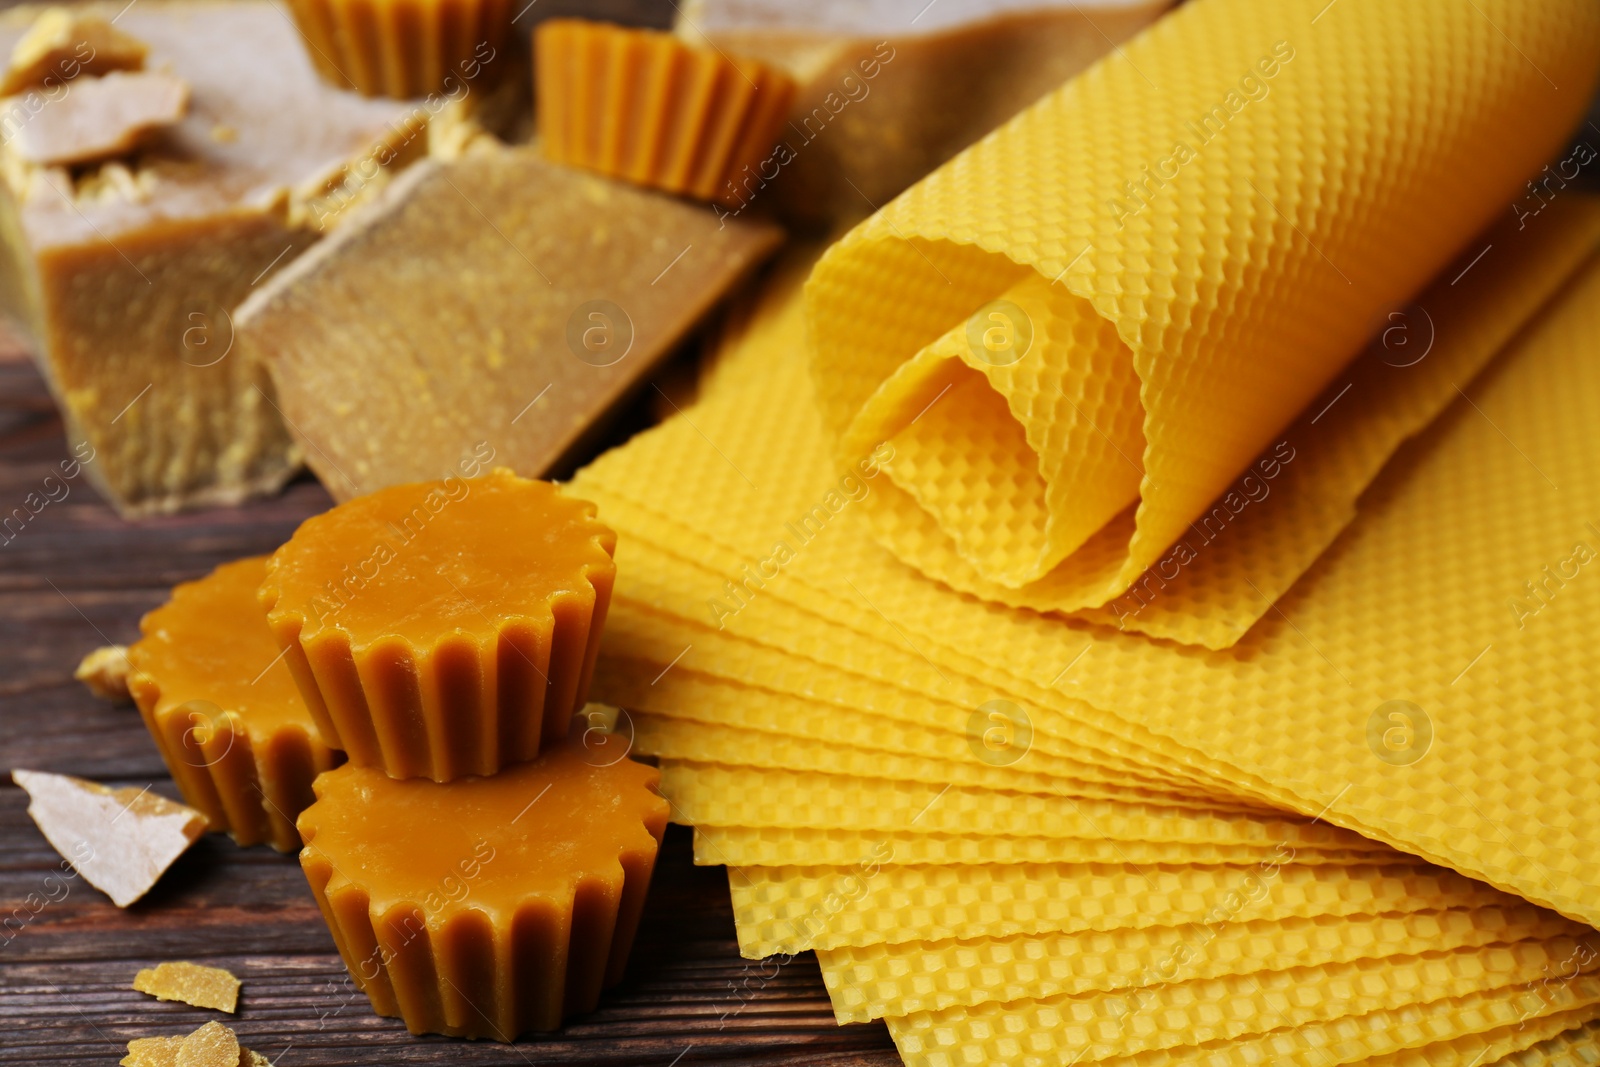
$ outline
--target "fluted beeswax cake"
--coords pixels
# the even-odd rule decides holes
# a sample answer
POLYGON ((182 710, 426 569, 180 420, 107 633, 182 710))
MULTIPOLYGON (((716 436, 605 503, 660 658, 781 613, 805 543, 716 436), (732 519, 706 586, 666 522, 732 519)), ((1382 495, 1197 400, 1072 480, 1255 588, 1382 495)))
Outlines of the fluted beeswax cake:
MULTIPOLYGON (((4 181, 0 183, 0 231, 5 234, 0 276, 0 308, 28 343, 64 416, 69 441, 94 458, 83 467, 87 478, 125 515, 229 503, 279 488, 301 464, 265 371, 234 345, 231 310, 251 289, 313 242, 332 215, 320 198, 357 161, 372 164, 361 184, 424 147, 427 115, 412 104, 368 100, 327 87, 315 76, 283 8, 268 1, 146 0, 129 8, 120 3, 84 5, 78 15, 116 21, 117 39, 69 28, 61 32, 91 49, 136 53, 124 37, 148 48, 143 75, 105 71, 57 48, 41 54, 56 61, 42 84, 7 100, 4 181), (175 79, 188 88, 188 112, 142 149, 70 168, 28 162, 17 154, 30 143, 68 144, 85 135, 114 136, 109 114, 87 112, 94 97, 113 113, 127 105, 113 78, 175 79)), ((37 9, 20 9, 0 18, 0 56, 28 31, 37 9)))
POLYGON ((424 779, 395 780, 375 769, 348 765, 317 779, 317 801, 301 815, 302 865, 349 972, 380 1014, 401 1017, 413 1033, 432 1032, 509 1040, 526 1031, 555 1029, 564 1017, 593 1010, 602 989, 621 980, 669 812, 654 788, 655 771, 631 760, 589 762, 582 745, 559 745, 532 761, 493 775, 441 784, 424 779))
POLYGON ((312 780, 344 759, 319 732, 266 621, 256 595, 266 572, 266 557, 253 557, 222 565, 205 578, 176 586, 169 601, 141 620, 142 639, 128 650, 130 691, 171 774, 190 804, 206 814, 211 830, 228 830, 241 846, 267 842, 281 852, 294 851, 301 844, 293 822, 312 799, 312 780))
POLYGON ((562 493, 552 484, 522 478, 498 467, 483 476, 395 486, 352 500, 306 521, 268 561, 259 595, 269 626, 322 734, 360 765, 380 767, 395 777, 425 776, 437 781, 494 773, 507 764, 527 760, 566 736, 569 720, 585 702, 614 578, 615 535, 595 519, 593 505, 562 493))

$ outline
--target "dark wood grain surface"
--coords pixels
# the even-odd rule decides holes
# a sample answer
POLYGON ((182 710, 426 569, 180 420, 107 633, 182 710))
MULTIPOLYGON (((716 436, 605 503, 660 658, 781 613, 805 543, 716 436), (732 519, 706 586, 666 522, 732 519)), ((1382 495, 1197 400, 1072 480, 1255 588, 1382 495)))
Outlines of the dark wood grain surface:
MULTIPOLYGON (((7 777, 0 788, 0 1063, 115 1064, 133 1037, 186 1033, 220 1014, 158 1001, 129 988, 138 968, 180 958, 226 966, 244 981, 239 1014, 229 1020, 246 1044, 283 1066, 444 1063, 483 1065, 793 1063, 845 1067, 899 1063, 883 1026, 836 1026, 813 956, 773 968, 739 958, 725 870, 692 866, 688 830, 673 827, 658 868, 626 982, 605 995, 598 1012, 572 1021, 561 1033, 525 1038, 513 1045, 411 1036, 398 1021, 379 1018, 349 981, 294 857, 262 847, 241 850, 223 835, 208 835, 165 875, 151 895, 125 911, 76 878, 65 896, 47 879, 60 861, 25 812, 26 797, 7 777)), ((135 709, 98 702, 70 675, 85 652, 137 638, 139 616, 163 601, 173 583, 198 577, 225 560, 272 550, 302 519, 330 505, 315 481, 301 480, 280 497, 245 507, 139 522, 122 522, 80 478, 0 549, 0 767, 64 771, 114 784, 153 784, 157 792, 178 796, 135 709)), ((64 433, 43 382, 14 342, 0 338, 0 511, 9 512, 67 456, 64 433)))

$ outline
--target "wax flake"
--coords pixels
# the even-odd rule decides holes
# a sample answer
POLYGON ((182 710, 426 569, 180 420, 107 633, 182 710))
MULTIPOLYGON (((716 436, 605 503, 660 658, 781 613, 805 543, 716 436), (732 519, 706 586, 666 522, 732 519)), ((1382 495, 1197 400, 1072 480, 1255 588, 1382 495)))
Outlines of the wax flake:
POLYGON ((210 1008, 231 1013, 236 1010, 240 980, 227 970, 184 961, 162 962, 155 968, 140 969, 131 988, 154 996, 163 1001, 178 1001, 197 1007, 210 1008))
POLYGON ((112 789, 84 779, 36 771, 15 770, 12 779, 30 795, 28 811, 48 841, 86 880, 107 894, 118 907, 127 907, 146 893, 162 874, 207 828, 202 813, 149 791, 149 787, 112 789))

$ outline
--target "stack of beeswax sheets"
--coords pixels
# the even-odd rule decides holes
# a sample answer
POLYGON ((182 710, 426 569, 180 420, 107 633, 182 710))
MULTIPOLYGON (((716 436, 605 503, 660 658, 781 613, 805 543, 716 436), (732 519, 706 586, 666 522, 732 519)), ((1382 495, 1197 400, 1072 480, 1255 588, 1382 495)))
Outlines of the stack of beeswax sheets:
POLYGON ((1600 9, 1589 0, 1194 1, 939 170, 826 250, 797 249, 728 328, 692 408, 591 464, 572 484, 619 532, 617 585, 595 687, 641 752, 659 757, 675 819, 695 826, 697 861, 728 866, 741 947, 752 958, 815 950, 841 1022, 884 1017, 908 1064, 1592 1064, 1600 1062, 1600 784, 1594 636, 1600 629, 1600 262, 1600 204, 1548 181, 1534 201, 1524 185, 1547 160, 1594 158, 1571 142, 1600 65, 1600 9))

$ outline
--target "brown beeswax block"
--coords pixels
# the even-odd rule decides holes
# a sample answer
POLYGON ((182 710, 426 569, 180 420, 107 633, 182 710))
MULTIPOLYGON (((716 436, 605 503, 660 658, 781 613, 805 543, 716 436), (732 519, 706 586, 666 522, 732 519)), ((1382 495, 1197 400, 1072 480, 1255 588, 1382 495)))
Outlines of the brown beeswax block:
POLYGON ((15 42, 4 75, 0 79, 0 96, 9 96, 30 88, 52 88, 83 75, 98 75, 116 71, 137 71, 143 69, 148 48, 144 42, 118 29, 103 16, 79 8, 51 7, 38 14, 25 33, 15 42))
POLYGON ((426 776, 442 782, 468 774, 491 774, 507 763, 534 758, 542 744, 564 737, 572 715, 583 705, 614 580, 615 535, 595 519, 594 505, 561 494, 554 486, 497 469, 482 477, 396 486, 353 500, 306 521, 270 560, 260 594, 270 625, 324 735, 358 764, 380 767, 394 777, 426 776))
POLYGON ((143 637, 129 651, 131 692, 168 767, 188 802, 205 813, 213 830, 227 830, 242 846, 267 842, 280 851, 293 851, 301 845, 293 821, 312 800, 311 784, 316 775, 336 765, 343 758, 324 741, 272 635, 256 596, 266 568, 266 557, 253 557, 220 566, 205 578, 176 586, 169 602, 147 614, 141 622, 143 637))
POLYGON ((820 226, 865 215, 1156 19, 1171 0, 945 0, 927 5, 896 0, 836 0, 798 5, 785 0, 688 0, 679 7, 676 32, 688 42, 772 65, 790 74, 798 84, 778 145, 731 176, 718 198, 733 215, 752 209, 777 210, 783 218, 820 226))
POLYGON ((236 321, 240 345, 270 366, 285 416, 306 444, 306 460, 337 500, 394 484, 442 477, 471 457, 505 464, 528 476, 545 473, 665 356, 717 299, 779 243, 782 233, 769 224, 720 222, 712 210, 543 160, 534 150, 484 147, 449 165, 427 161, 410 168, 312 253, 276 276, 240 308, 236 321))
POLYGON ((182 79, 161 72, 113 73, 104 76, 79 78, 52 108, 47 121, 30 122, 25 112, 19 115, 14 104, 5 119, 15 120, 18 130, 9 149, 25 162, 44 166, 81 164, 126 154, 157 132, 181 121, 188 111, 189 87, 182 79))
MULTIPOLYGON (((396 164, 425 148, 427 111, 416 103, 365 99, 327 86, 315 75, 284 9, 263 1, 143 0, 136 4, 89 4, 76 11, 108 21, 122 11, 115 28, 148 45, 147 75, 84 76, 25 90, 6 101, 0 180, 0 310, 28 343, 61 409, 83 473, 126 515, 237 501, 279 487, 301 463, 263 369, 245 358, 233 341, 232 307, 318 237, 336 205, 325 196, 355 163, 376 159, 396 164), (118 116, 133 78, 179 78, 190 87, 187 114, 130 153, 87 166, 44 166, 23 157, 28 144, 79 141, 84 130, 127 129, 118 116)), ((32 13, 14 10, 0 17, 0 51, 9 51, 30 28, 32 13)))
POLYGON ((375 769, 348 764, 317 779, 317 802, 301 816, 302 865, 349 972, 381 1015, 402 1017, 409 1030, 510 1040, 524 1031, 554 1029, 564 1017, 593 1010, 602 989, 621 980, 668 816, 668 805, 655 790, 658 771, 627 759, 596 760, 582 745, 570 743, 493 776, 439 784, 425 779, 391 780, 375 769))

